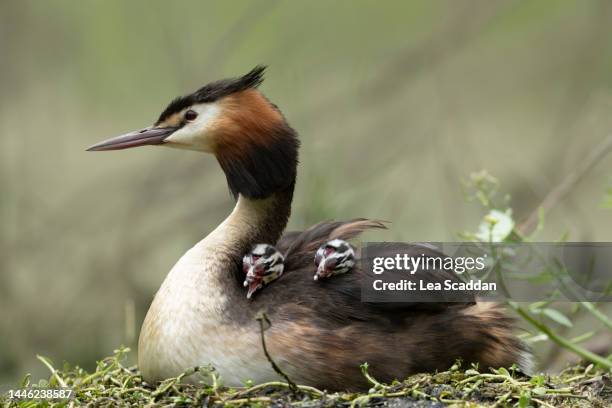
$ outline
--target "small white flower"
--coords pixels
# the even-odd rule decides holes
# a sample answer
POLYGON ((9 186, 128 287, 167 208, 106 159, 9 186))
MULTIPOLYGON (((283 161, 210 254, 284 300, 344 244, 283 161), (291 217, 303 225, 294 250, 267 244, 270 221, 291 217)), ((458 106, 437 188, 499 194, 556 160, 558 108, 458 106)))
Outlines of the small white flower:
POLYGON ((484 218, 479 227, 478 232, 474 235, 480 240, 486 242, 501 242, 512 233, 515 224, 512 215, 511 209, 509 209, 504 212, 497 210, 491 210, 484 218))

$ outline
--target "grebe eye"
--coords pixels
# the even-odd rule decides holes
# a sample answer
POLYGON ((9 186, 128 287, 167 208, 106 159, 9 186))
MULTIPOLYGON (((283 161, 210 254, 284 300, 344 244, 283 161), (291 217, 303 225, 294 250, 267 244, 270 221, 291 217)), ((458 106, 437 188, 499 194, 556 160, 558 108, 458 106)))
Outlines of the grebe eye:
POLYGON ((189 110, 185 112, 184 116, 187 121, 192 121, 196 119, 198 115, 198 113, 192 110, 189 110))

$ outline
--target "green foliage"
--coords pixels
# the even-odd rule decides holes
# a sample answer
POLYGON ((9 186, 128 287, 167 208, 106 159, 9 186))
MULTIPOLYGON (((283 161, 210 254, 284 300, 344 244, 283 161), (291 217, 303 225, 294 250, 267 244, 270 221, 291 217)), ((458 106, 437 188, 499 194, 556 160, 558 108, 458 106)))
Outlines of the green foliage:
POLYGON ((437 407, 441 403, 461 407, 517 406, 574 407, 610 406, 612 395, 605 392, 605 384, 611 380, 609 375, 594 369, 593 364, 587 367, 579 366, 567 369, 555 378, 541 375, 528 378, 512 369, 501 368, 490 372, 482 372, 475 366, 464 369, 459 361, 447 371, 430 374, 419 374, 387 385, 378 381, 369 373, 367 362, 361 366, 362 373, 372 386, 367 393, 328 393, 312 387, 299 385, 297 394, 291 392, 289 384, 282 382, 272 382, 242 387, 225 387, 219 384, 212 367, 193 368, 175 378, 170 378, 156 385, 147 384, 142 379, 137 367, 125 366, 127 347, 115 351, 114 356, 105 358, 98 363, 94 373, 66 365, 61 369, 56 369, 46 358, 39 358, 51 372, 51 376, 34 384, 27 375, 20 386, 38 388, 65 386, 76 391, 72 401, 9 401, 6 394, 0 400, 4 407, 63 407, 76 405, 107 406, 198 406, 262 407, 277 406, 324 407, 353 407, 380 406, 385 402, 389 403, 402 401, 406 406, 437 407), (183 379, 191 376, 190 381, 198 384, 186 384, 183 379))
MULTIPOLYGON (((522 230, 512 218, 512 210, 510 206, 510 197, 506 194, 502 200, 499 199, 499 181, 484 171, 471 174, 469 181, 464 183, 468 193, 468 199, 479 202, 486 212, 477 232, 465 232, 460 235, 465 239, 484 243, 491 242, 530 242, 544 227, 545 212, 542 208, 538 209, 538 224, 532 232, 522 230)), ((556 330, 560 326, 565 329, 574 327, 573 320, 560 309, 566 307, 560 302, 555 302, 557 292, 543 294, 543 300, 524 306, 509 300, 508 305, 527 323, 536 330, 525 337, 526 342, 533 343, 543 340, 551 340, 556 348, 565 349, 585 360, 595 363, 604 368, 612 371, 612 358, 600 356, 579 345, 584 340, 594 335, 596 331, 591 331, 579 335, 572 339, 567 339, 556 330), (554 323, 553 327, 547 323, 554 323)), ((573 312, 574 317, 581 312, 589 314, 602 324, 601 332, 612 332, 612 320, 592 302, 578 302, 573 312)), ((537 285, 548 282, 553 279, 558 279, 560 284, 570 290, 559 277, 562 268, 561 263, 554 260, 547 264, 538 275, 528 277, 531 284, 537 285)), ((492 253, 493 264, 501 271, 505 266, 503 255, 492 253)), ((530 395, 526 394, 521 396, 520 404, 529 404, 530 395)), ((561 237, 558 241, 564 241, 568 237, 561 237)))

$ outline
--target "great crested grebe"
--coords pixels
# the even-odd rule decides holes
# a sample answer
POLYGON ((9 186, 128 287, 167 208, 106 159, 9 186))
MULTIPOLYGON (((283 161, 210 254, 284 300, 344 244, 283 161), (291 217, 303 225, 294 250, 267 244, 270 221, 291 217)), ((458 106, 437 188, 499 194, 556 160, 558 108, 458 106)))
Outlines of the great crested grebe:
POLYGON ((249 300, 257 290, 279 278, 282 274, 284 269, 284 258, 281 252, 277 250, 274 246, 267 244, 256 244, 243 258, 243 270, 245 273, 245 279, 243 285, 248 288, 246 296, 249 300))
MULTIPOLYGON (((257 67, 244 76, 210 83, 191 94, 177 98, 170 103, 153 126, 96 144, 88 150, 115 150, 147 145, 158 145, 213 153, 225 174, 229 188, 237 200, 234 210, 217 228, 183 255, 167 276, 152 303, 144 321, 139 338, 139 365, 144 379, 151 382, 177 375, 190 367, 212 364, 227 385, 241 385, 248 379, 259 382, 278 378, 261 348, 259 326, 255 318, 258 311, 265 310, 272 324, 266 332, 267 348, 278 364, 294 381, 332 390, 368 387, 359 369, 360 363, 369 362, 372 375, 384 382, 417 372, 447 369, 458 358, 487 367, 509 366, 516 362, 526 369, 528 354, 522 344, 512 333, 512 321, 497 304, 472 301, 460 304, 438 303, 362 303, 360 283, 367 272, 356 266, 351 272, 314 284, 313 258, 316 250, 329 239, 351 239, 366 229, 384 227, 380 222, 361 219, 345 222, 323 222, 303 232, 290 232, 281 237, 289 218, 298 162, 298 138, 277 107, 266 99, 257 89, 263 79, 264 67, 257 67), (254 244, 259 242, 273 243, 286 257, 283 277, 250 301, 244 295, 242 257, 254 244)), ((406 253, 422 254, 427 248, 406 245, 406 253)), ((441 279, 454 279, 453 275, 440 272, 441 279)))

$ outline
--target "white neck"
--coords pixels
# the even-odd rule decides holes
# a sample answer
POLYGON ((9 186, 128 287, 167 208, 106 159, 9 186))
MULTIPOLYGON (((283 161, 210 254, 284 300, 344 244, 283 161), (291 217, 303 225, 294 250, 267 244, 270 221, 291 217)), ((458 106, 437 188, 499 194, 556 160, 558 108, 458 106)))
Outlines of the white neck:
POLYGON ((233 210, 228 217, 207 236, 195 245, 193 249, 207 255, 204 259, 213 258, 220 252, 226 252, 233 253, 237 247, 251 236, 256 234, 257 229, 266 217, 266 210, 269 208, 272 198, 268 198, 259 200, 252 200, 239 195, 237 202, 233 210))
POLYGON ((239 196, 236 205, 228 217, 207 236, 199 242, 184 255, 170 272, 160 291, 161 292, 169 279, 175 284, 195 283, 199 294, 204 293, 217 300, 215 308, 224 308, 229 295, 244 297, 243 288, 235 277, 235 271, 236 263, 241 261, 243 254, 247 252, 253 244, 257 243, 256 239, 265 223, 273 198, 254 200, 239 196))
MULTIPOLYGON (((139 340, 139 364, 142 371, 150 378, 163 378, 176 375, 194 363, 203 364, 212 363, 219 367, 228 366, 227 355, 223 351, 228 342, 240 335, 249 335, 232 346, 242 352, 248 361, 248 350, 259 350, 255 345, 258 341, 257 332, 247 328, 253 325, 253 311, 249 307, 245 292, 240 280, 242 255, 255 243, 263 242, 275 244, 285 226, 289 214, 292 191, 288 190, 265 199, 253 200, 240 196, 233 211, 218 227, 186 253, 171 270, 155 297, 144 321, 139 340), (201 340, 206 336, 207 341, 201 340)), ((247 375, 247 371, 257 367, 240 363, 237 373, 247 375)), ((238 381, 239 375, 232 380, 238 381)))

